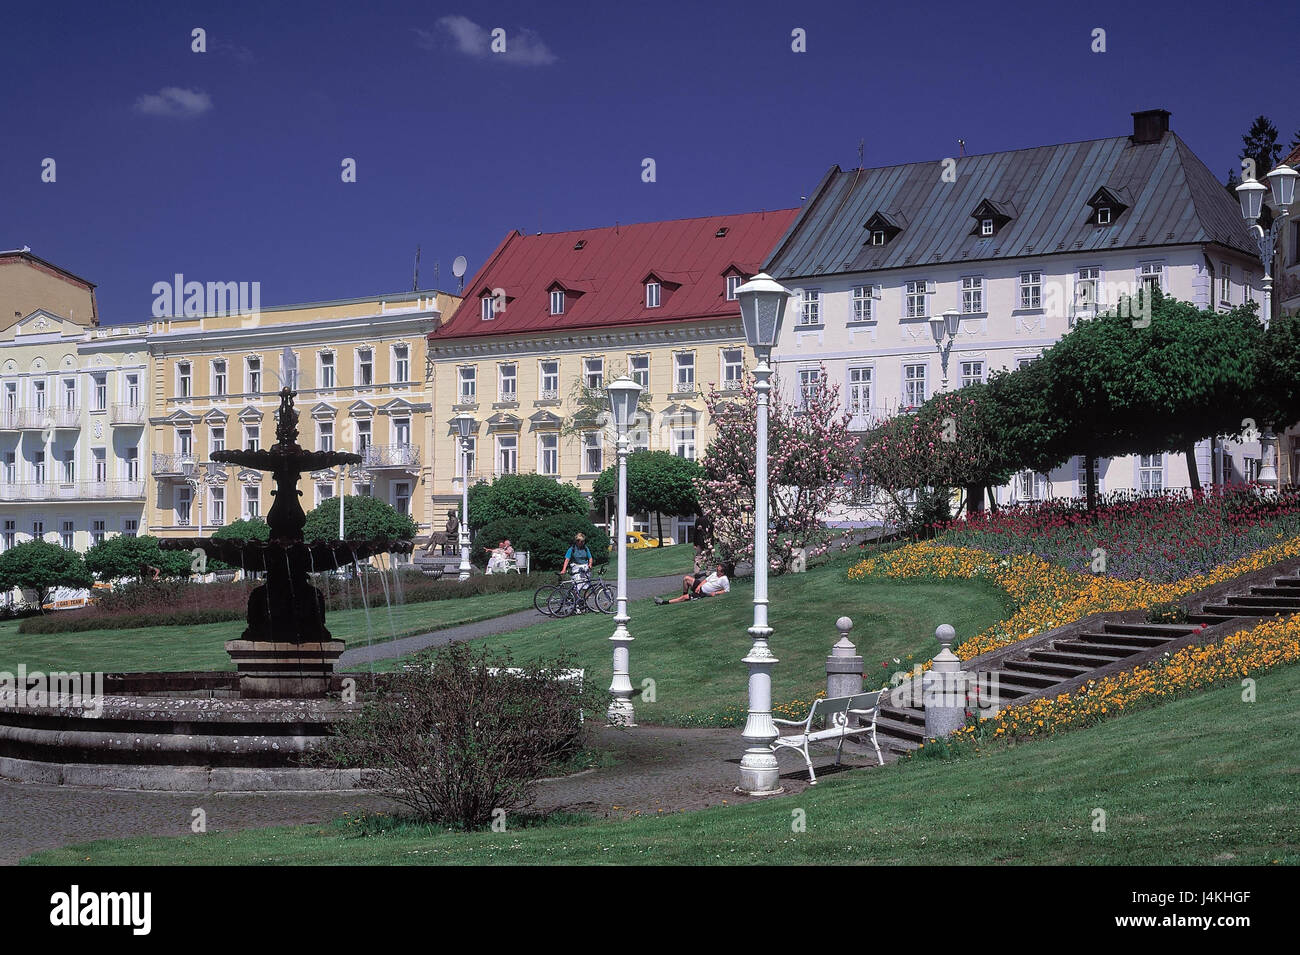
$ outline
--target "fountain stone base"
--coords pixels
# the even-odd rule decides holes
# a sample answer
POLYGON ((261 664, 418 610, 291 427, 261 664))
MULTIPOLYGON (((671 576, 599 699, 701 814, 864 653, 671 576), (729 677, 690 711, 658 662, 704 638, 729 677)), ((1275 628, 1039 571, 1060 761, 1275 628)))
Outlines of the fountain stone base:
POLYGON ((246 699, 296 698, 322 698, 331 687, 336 661, 346 648, 342 640, 299 643, 238 639, 225 642, 225 647, 236 667, 239 677, 240 697, 246 699))

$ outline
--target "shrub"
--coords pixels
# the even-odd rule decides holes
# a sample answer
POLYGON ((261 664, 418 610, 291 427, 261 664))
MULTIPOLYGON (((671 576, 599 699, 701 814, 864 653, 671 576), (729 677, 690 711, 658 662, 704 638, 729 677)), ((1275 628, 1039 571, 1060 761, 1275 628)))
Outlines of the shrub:
POLYGON ((590 511, 590 504, 577 485, 559 482, 553 478, 538 474, 504 474, 489 483, 481 482, 469 489, 469 523, 472 528, 478 528, 505 518, 538 518, 558 514, 567 514, 586 518, 590 511))
POLYGON ((326 747, 309 759, 317 765, 361 768, 361 785, 409 809, 418 819, 469 830, 490 823, 495 809, 510 813, 526 809, 535 801, 534 782, 552 767, 574 758, 583 748, 582 712, 595 713, 605 698, 590 679, 582 686, 552 677, 572 665, 563 657, 520 667, 516 675, 488 671, 512 666, 509 657, 478 651, 461 642, 417 657, 414 667, 395 674, 355 717, 340 722, 326 747))
POLYGON ((0 588, 6 589, 16 588, 35 591, 37 598, 35 602, 38 608, 43 608, 48 599, 50 591, 59 586, 89 588, 93 581, 80 554, 43 540, 30 540, 0 553, 0 588))
MULTIPOLYGON (((215 539, 241 541, 268 541, 270 536, 269 525, 260 516, 251 518, 242 518, 225 525, 213 532, 211 536, 215 539)), ((213 573, 237 569, 233 565, 216 558, 209 558, 206 562, 206 570, 213 573)))
POLYGON ((528 551, 531 556, 531 566, 537 570, 558 570, 562 566, 565 553, 578 532, 586 533, 588 547, 596 563, 603 564, 609 560, 609 536, 606 530, 594 524, 586 517, 573 514, 554 514, 538 518, 507 517, 482 526, 475 535, 470 559, 479 566, 486 563, 488 549, 495 547, 504 539, 510 539, 516 551, 528 551))
POLYGON ((917 503, 909 507, 903 507, 897 517, 897 525, 903 536, 914 539, 928 539, 936 535, 938 525, 943 525, 950 521, 952 517, 949 488, 927 488, 919 491, 917 503))
MULTIPOLYGON (((398 539, 411 540, 419 530, 413 520, 379 498, 357 495, 344 496, 344 531, 346 540, 398 539)), ((307 514, 304 535, 306 541, 338 540, 339 498, 333 497, 324 500, 307 514)))
POLYGON ((122 613, 107 616, 72 612, 29 617, 19 625, 18 632, 24 634, 46 634, 141 628, 160 626, 183 627, 245 619, 244 611, 213 609, 203 610, 181 610, 168 612, 122 613))
POLYGON ((84 555, 85 566, 101 582, 125 579, 144 579, 152 576, 153 569, 158 569, 162 577, 189 577, 192 558, 186 551, 162 551, 158 538, 147 535, 134 536, 118 535, 101 541, 91 546, 84 555))

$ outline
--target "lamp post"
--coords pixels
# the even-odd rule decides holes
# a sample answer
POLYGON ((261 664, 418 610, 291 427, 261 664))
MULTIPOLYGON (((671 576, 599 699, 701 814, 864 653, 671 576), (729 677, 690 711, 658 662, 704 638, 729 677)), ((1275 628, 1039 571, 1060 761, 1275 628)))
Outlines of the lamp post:
POLYGON ((461 560, 458 579, 462 581, 468 580, 472 571, 469 557, 470 551, 470 542, 468 530, 468 458, 470 437, 477 423, 471 414, 463 412, 453 418, 452 421, 460 446, 462 489, 462 509, 459 533, 461 552, 461 560))
POLYGON ((226 477, 225 472, 218 469, 214 462, 204 462, 200 469, 194 456, 188 455, 181 459, 181 468, 184 482, 191 488, 192 495, 197 501, 199 519, 197 536, 202 537, 204 524, 203 513, 204 504, 203 495, 204 489, 224 484, 226 477))
POLYGON ((948 378, 949 356, 959 328, 960 320, 960 314, 955 310, 946 310, 941 316, 932 316, 929 321, 933 337, 941 359, 942 377, 942 390, 948 390, 948 378))
POLYGON ((751 795, 773 795, 781 792, 777 761, 771 745, 778 735, 771 715, 771 670, 778 660, 771 652, 768 641, 772 631, 768 619, 768 417, 771 368, 769 360, 777 338, 791 292, 764 273, 759 273, 737 290, 746 339, 757 359, 754 375, 757 400, 756 417, 756 459, 753 622, 748 631, 754 641, 744 661, 748 668, 748 714, 742 738, 748 743, 740 764, 740 783, 736 791, 751 795))
POLYGON ((624 375, 606 386, 617 440, 618 477, 617 542, 617 602, 614 634, 609 638, 613 644, 613 676, 610 688, 611 700, 606 714, 610 725, 635 726, 632 699, 633 688, 629 674, 629 645, 633 638, 628 631, 627 594, 627 478, 628 432, 637 408, 642 387, 634 380, 624 375))
MULTIPOLYGON (((1262 322, 1267 332, 1271 318, 1272 270, 1277 240, 1289 219, 1290 209, 1295 200, 1296 181, 1300 174, 1283 163, 1266 175, 1269 182, 1268 190, 1254 178, 1249 178, 1236 187, 1242 214, 1255 238, 1263 270, 1262 286, 1263 292, 1262 322), (1270 191, 1279 214, 1267 231, 1259 224, 1265 192, 1270 191)), ((1279 478, 1276 465, 1276 438, 1267 427, 1270 422, 1265 422, 1265 431, 1260 435, 1262 458, 1258 481, 1280 488, 1279 478)))

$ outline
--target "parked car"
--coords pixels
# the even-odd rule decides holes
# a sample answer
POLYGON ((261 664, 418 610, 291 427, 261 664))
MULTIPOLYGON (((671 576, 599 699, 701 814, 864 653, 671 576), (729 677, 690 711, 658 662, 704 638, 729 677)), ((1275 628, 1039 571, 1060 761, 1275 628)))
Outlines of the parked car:
MULTIPOLYGON (((632 531, 627 533, 627 547, 634 549, 653 548, 661 546, 658 538, 639 531, 632 531)), ((671 546, 676 542, 671 538, 664 538, 664 546, 671 546)))

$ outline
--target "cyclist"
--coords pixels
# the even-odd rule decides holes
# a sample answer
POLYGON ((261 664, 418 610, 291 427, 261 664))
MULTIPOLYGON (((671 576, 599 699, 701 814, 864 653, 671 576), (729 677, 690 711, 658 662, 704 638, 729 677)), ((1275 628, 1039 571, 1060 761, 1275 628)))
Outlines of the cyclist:
POLYGON ((572 573, 573 583, 578 592, 579 599, 578 604, 579 612, 583 612, 585 592, 588 585, 590 570, 593 560, 592 555, 586 544, 587 539, 585 534, 579 532, 575 536, 573 545, 569 547, 566 552, 560 574, 572 573))

